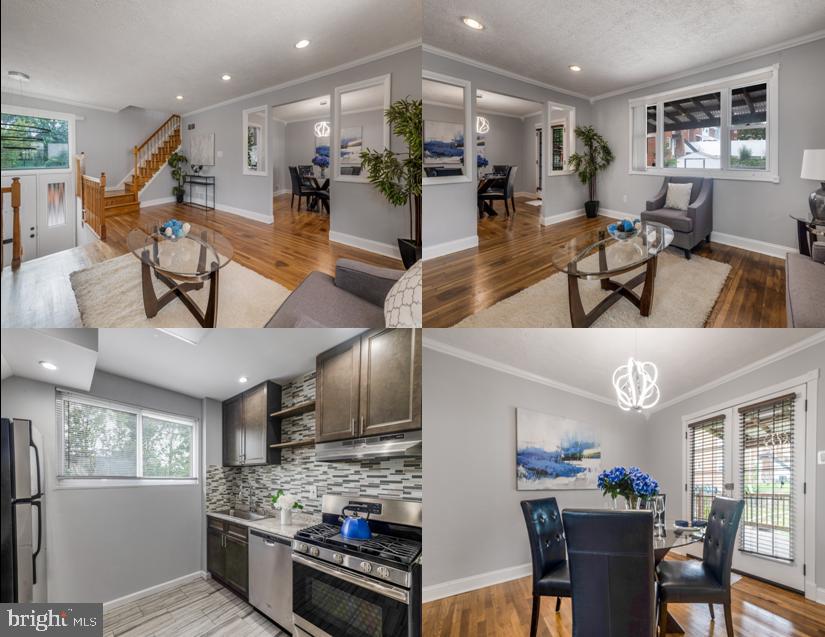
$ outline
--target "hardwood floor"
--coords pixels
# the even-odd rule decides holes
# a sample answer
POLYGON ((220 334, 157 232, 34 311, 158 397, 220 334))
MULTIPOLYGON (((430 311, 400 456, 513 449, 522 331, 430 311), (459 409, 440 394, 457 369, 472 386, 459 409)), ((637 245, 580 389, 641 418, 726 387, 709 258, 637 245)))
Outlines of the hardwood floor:
POLYGON ((219 637, 259 637, 272 636, 287 637, 285 633, 241 598, 211 579, 193 581, 174 588, 159 592, 104 612, 103 625, 103 637, 219 637))
POLYGON ((137 225, 174 218, 210 227, 222 233, 234 247, 234 261, 293 290, 311 272, 316 269, 333 275, 337 258, 351 258, 380 266, 401 268, 401 261, 329 241, 329 215, 289 209, 289 195, 283 195, 273 200, 274 224, 269 225, 220 211, 210 211, 207 218, 202 210, 185 205, 167 204, 143 208, 140 212, 114 217, 107 222, 108 232, 107 242, 97 242, 26 262, 15 273, 8 267, 3 269, 0 287, 0 303, 2 307, 2 327, 82 327, 69 277, 70 273, 127 252, 126 237, 129 231, 137 225))
MULTIPOLYGON (((532 600, 531 579, 528 577, 427 603, 423 608, 423 634, 427 636, 460 637, 525 637, 529 636, 532 600)), ((732 612, 736 637, 825 637, 825 607, 805 599, 801 595, 744 576, 732 588, 732 612)), ((707 604, 672 604, 667 607, 686 631, 685 637, 724 637, 726 633, 722 606, 716 607, 716 621, 711 621, 707 604)), ((554 613, 555 598, 543 598, 537 637, 570 637, 572 633, 572 607, 569 599, 562 599, 560 613, 554 613)))
MULTIPOLYGON (((424 265, 424 327, 449 327, 463 319, 556 273, 550 262, 549 253, 553 245, 566 241, 577 233, 602 227, 612 221, 605 216, 594 219, 579 218, 546 227, 540 225, 540 207, 526 205, 526 198, 516 198, 517 213, 514 221, 508 221, 503 212, 496 217, 480 220, 478 225, 479 247, 427 261, 424 265)), ((716 243, 701 244, 694 254, 731 264, 732 271, 706 323, 706 327, 786 327, 785 307, 784 262, 779 259, 716 243)))

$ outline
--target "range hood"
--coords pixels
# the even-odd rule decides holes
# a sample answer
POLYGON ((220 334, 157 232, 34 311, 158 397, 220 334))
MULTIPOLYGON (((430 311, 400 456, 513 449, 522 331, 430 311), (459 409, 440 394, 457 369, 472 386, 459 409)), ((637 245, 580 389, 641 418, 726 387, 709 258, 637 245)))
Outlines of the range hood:
POLYGON ((316 461, 358 460, 380 458, 411 457, 420 457, 422 453, 422 441, 421 430, 345 440, 321 443, 315 445, 316 461))

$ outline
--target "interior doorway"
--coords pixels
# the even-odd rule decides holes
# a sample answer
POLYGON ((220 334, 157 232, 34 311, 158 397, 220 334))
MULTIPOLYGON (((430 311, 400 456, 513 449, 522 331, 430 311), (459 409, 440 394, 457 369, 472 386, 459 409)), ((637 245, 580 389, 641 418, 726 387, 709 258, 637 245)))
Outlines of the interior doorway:
POLYGON ((535 145, 536 155, 535 161, 536 169, 536 174, 535 178, 536 184, 536 194, 537 198, 541 199, 543 195, 543 177, 544 157, 543 128, 537 126, 535 134, 536 141, 535 145))

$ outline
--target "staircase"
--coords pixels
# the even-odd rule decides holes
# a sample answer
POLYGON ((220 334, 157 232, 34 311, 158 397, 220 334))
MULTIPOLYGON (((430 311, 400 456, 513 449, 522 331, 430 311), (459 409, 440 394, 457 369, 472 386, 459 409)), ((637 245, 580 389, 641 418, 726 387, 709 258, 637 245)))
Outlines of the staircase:
POLYGON ((171 155, 181 144, 180 115, 172 115, 139 146, 133 148, 134 166, 132 173, 124 183, 123 189, 106 190, 106 174, 102 172, 99 179, 83 174, 81 161, 77 163, 79 192, 81 196, 83 209, 83 220, 101 240, 106 240, 106 220, 113 216, 139 212, 140 208, 139 196, 141 191, 161 168, 165 165, 171 155))

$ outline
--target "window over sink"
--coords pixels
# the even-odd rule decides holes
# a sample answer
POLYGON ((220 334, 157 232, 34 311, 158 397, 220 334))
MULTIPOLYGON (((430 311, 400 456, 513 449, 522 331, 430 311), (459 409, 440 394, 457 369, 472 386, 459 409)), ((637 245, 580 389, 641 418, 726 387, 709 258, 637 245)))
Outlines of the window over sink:
POLYGON ((98 481, 98 486, 108 485, 108 481, 153 481, 192 481, 197 479, 197 420, 114 402, 76 393, 58 390, 56 398, 56 414, 60 432, 60 456, 58 478, 61 482, 80 480, 98 481))

